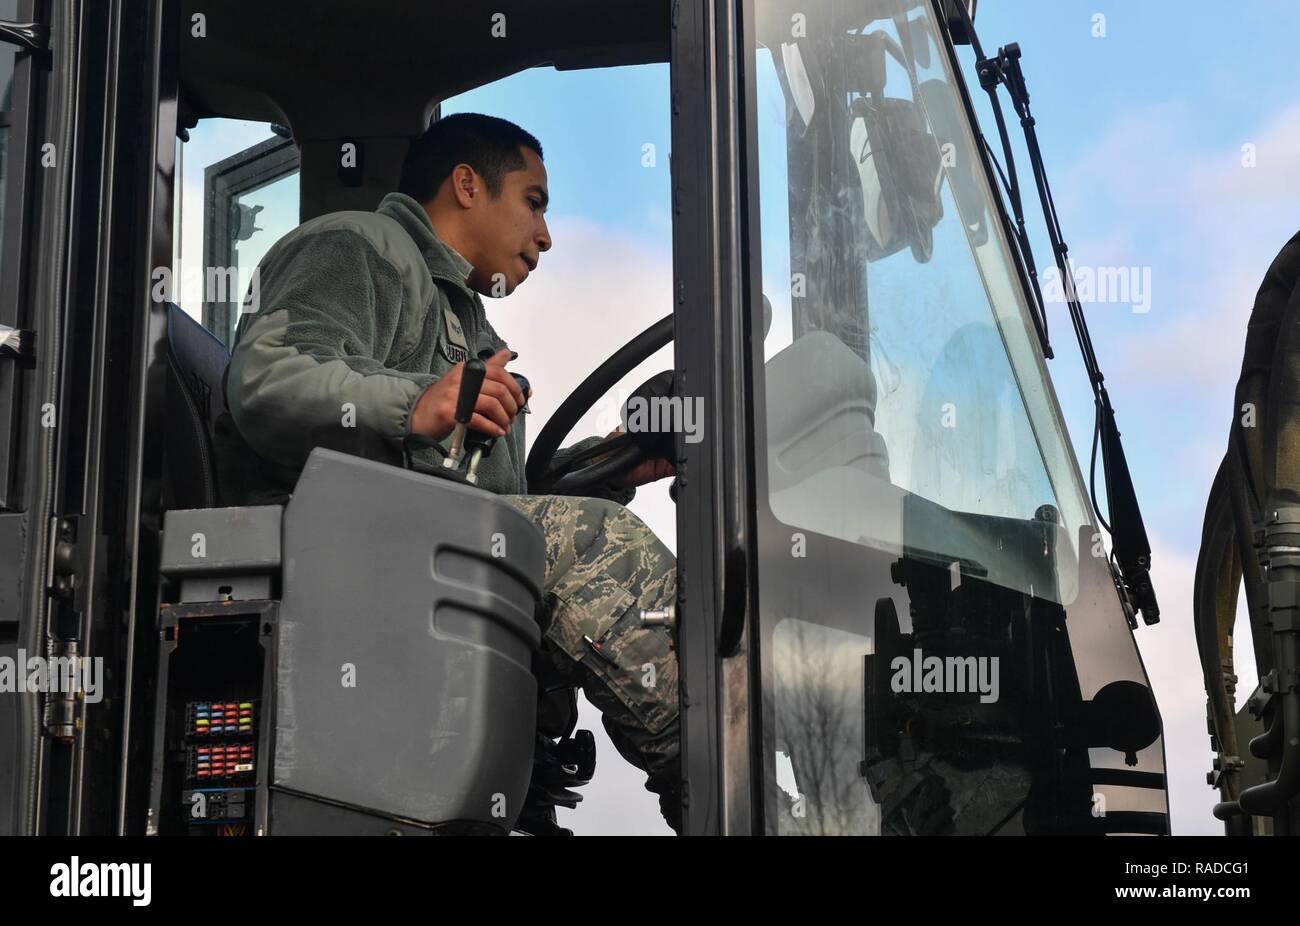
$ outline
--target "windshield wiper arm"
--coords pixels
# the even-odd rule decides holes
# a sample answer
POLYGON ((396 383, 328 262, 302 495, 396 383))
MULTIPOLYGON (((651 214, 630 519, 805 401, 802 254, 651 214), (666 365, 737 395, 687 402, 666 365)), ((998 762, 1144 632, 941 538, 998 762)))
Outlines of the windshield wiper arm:
MULTIPOLYGON (((1111 534, 1118 586, 1128 610, 1138 609, 1147 625, 1159 622, 1159 609, 1150 578, 1150 547, 1114 414, 1094 350, 1086 320, 1076 294, 1069 259, 1047 177, 1029 104, 1029 95, 1020 62, 1021 50, 1015 42, 1001 48, 993 59, 985 56, 964 3, 956 3, 975 53, 980 84, 988 93, 1004 148, 1008 174, 1001 176, 1015 215, 1014 237, 1020 248, 1020 258, 1028 261, 1027 274, 1045 356, 1053 356, 1047 340, 1046 308, 1039 286, 1025 225, 1008 131, 997 95, 997 86, 1005 86, 1021 123, 1049 237, 1076 337, 1094 396, 1096 412, 1089 486, 1092 504, 1104 528, 1111 534), (1101 447, 1110 522, 1102 518, 1095 490, 1095 465, 1098 442, 1101 447)), ((1130 625, 1137 625, 1130 613, 1130 625)))

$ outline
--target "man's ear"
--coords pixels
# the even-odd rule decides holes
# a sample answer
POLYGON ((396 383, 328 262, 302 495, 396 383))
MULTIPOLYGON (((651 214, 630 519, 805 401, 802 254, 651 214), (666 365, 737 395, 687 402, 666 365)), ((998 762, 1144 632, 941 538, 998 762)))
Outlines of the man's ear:
POLYGON ((450 178, 453 196, 462 208, 471 208, 480 197, 482 188, 481 179, 470 165, 462 163, 453 168, 450 178))

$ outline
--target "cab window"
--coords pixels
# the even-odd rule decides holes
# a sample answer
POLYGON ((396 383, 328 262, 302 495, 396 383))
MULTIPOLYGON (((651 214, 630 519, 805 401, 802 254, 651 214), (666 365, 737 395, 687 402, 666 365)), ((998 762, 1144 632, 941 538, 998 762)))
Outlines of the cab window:
POLYGON ((174 302, 230 347, 242 309, 255 306, 258 287, 254 269, 272 244, 299 224, 298 152, 287 131, 282 126, 231 119, 202 119, 177 146, 177 192, 174 198, 172 290, 174 302))
MULTIPOLYGON (((439 113, 481 112, 509 119, 536 136, 543 146, 551 201, 546 216, 553 243, 534 274, 508 298, 484 300, 490 322, 520 355, 511 368, 528 375, 534 391, 525 425, 530 446, 553 411, 581 381, 628 340, 672 311, 672 229, 670 217, 668 65, 655 64, 561 72, 549 67, 534 68, 444 100, 439 113)), ((272 244, 300 223, 297 151, 278 126, 231 119, 203 119, 178 150, 173 255, 179 305, 230 346, 255 267, 272 244)), ((559 824, 583 833, 670 833, 640 774, 622 759, 608 739, 598 713, 580 697, 579 727, 592 730, 598 743, 597 774, 576 811, 561 809, 559 824)), ((655 374, 674 367, 670 344, 628 375, 576 425, 567 444, 589 436, 604 436, 620 425, 622 406, 635 388, 655 374)), ((631 508, 672 551, 676 546, 676 511, 666 480, 639 488, 631 508)))
MULTIPOLYGON (((765 331, 756 385, 760 438, 757 464, 761 566, 759 640, 767 829, 777 833, 882 834, 1061 832, 1089 826, 1094 767, 1163 769, 1159 740, 1132 756, 1115 748, 1089 753, 1060 731, 1111 681, 1147 682, 1113 585, 1068 441, 947 48, 928 6, 868 0, 803 4, 793 22, 787 0, 752 0, 751 71, 765 331)), ((1142 796, 1158 812, 1161 797, 1142 796)))
MULTIPOLYGON (((490 322, 521 356, 511 366, 528 375, 535 391, 526 427, 530 445, 552 412, 584 378, 627 341, 672 311, 672 232, 670 204, 670 162, 669 75, 666 63, 571 71, 537 67, 446 100, 440 112, 482 112, 509 119, 535 135, 542 144, 551 198, 546 218, 553 242, 533 275, 508 298, 484 300, 490 322)), ((579 727, 593 731, 598 743, 597 773, 576 809, 559 811, 559 824, 584 834, 669 834, 652 795, 643 788, 644 776, 623 761, 607 737, 598 712, 580 695, 579 727)), ((620 424, 621 408, 634 389, 655 374, 674 367, 671 343, 634 370, 576 425, 566 444, 592 435, 606 435, 620 424)), ((672 551, 676 551, 676 509, 668 494, 670 479, 640 487, 630 507, 672 551)))

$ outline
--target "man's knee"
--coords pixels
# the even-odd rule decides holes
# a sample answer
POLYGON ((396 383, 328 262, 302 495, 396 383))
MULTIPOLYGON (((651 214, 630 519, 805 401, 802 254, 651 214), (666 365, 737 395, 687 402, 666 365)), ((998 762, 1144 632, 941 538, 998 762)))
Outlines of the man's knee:
MULTIPOLYGON (((641 627, 640 610, 664 608, 676 598, 675 560, 670 551, 635 514, 616 502, 597 498, 529 496, 506 498, 531 517, 545 535, 547 546, 547 610, 551 612, 546 634, 549 642, 573 662, 584 667, 630 716, 623 722, 655 732, 662 731, 676 716, 677 669, 671 629, 641 627)), ((598 706, 604 711, 619 710, 613 701, 598 706)), ((594 702, 601 699, 600 693, 588 693, 594 702)))
POLYGON ((604 532, 606 523, 624 512, 631 515, 624 507, 613 501, 595 498, 543 495, 530 496, 501 496, 502 500, 518 510, 535 524, 547 539, 548 555, 556 548, 583 554, 604 532))
POLYGON ((547 589, 575 566, 583 571, 592 568, 607 569, 622 581, 638 575, 644 578, 655 572, 672 572, 676 563, 673 555, 654 533, 636 514, 617 502, 601 498, 558 496, 502 496, 504 500, 529 518, 544 534, 547 552, 547 589))

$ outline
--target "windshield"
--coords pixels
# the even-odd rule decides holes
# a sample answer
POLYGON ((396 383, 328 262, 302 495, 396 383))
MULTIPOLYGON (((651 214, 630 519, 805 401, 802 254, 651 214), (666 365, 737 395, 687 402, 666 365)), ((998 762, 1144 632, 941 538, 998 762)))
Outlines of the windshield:
MULTIPOLYGON (((1088 817, 1094 796, 1108 794, 1093 766, 1162 771, 1157 717, 1079 476, 949 55, 928 3, 917 0, 753 0, 750 16, 764 318, 762 499, 761 650, 769 780, 768 827, 779 832, 956 832, 1061 831, 1088 817), (1059 730, 1113 701, 1150 723, 1123 743, 1059 730)), ((1163 794, 1133 798, 1124 786, 1126 807, 1162 812, 1163 794)))

